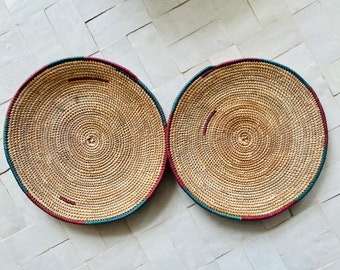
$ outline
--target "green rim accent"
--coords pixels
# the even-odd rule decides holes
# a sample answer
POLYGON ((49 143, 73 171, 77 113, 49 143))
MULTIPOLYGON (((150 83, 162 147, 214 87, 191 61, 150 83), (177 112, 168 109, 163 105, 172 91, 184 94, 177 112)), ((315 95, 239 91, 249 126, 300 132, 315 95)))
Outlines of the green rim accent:
POLYGON ((155 96, 147 87, 142 81, 138 80, 137 82, 145 91, 153 101, 158 110, 160 114, 162 119, 163 127, 166 126, 167 122, 162 108, 160 104, 157 100, 155 96))
POLYGON ((179 101, 186 90, 195 80, 208 71, 213 69, 216 67, 214 66, 208 66, 195 75, 190 81, 188 81, 177 96, 172 106, 171 112, 173 113, 175 110, 177 106, 179 101))
POLYGON ((140 203, 133 208, 127 212, 125 213, 112 218, 102 220, 86 221, 83 223, 86 225, 93 225, 107 223, 119 220, 128 216, 136 211, 148 201, 145 199, 143 199, 140 203))
POLYGON ((183 187, 183 190, 199 205, 206 210, 210 211, 211 212, 220 216, 230 218, 236 220, 241 220, 243 219, 239 216, 230 215, 216 210, 211 208, 205 204, 197 198, 185 187, 183 187))
POLYGON ((271 64, 272 64, 279 67, 284 69, 285 70, 289 72, 299 79, 307 88, 311 88, 311 86, 296 72, 290 68, 284 65, 271 60, 263 59, 259 59, 259 61, 265 62, 271 64))
POLYGON ((312 188, 316 182, 321 172, 323 167, 326 160, 326 157, 328 149, 329 148, 325 147, 324 150, 321 162, 318 170, 312 181, 305 191, 300 194, 296 199, 296 202, 300 201, 312 188))
POLYGON ((22 183, 18 175, 10 157, 8 147, 8 134, 9 118, 6 118, 5 121, 4 130, 4 134, 3 145, 6 158, 9 166, 18 184, 22 190, 25 194, 28 194, 28 190, 26 188, 22 183))
POLYGON ((67 62, 75 61, 84 60, 85 58, 86 57, 79 56, 77 57, 73 57, 62 59, 52 62, 46 66, 49 68, 50 68, 57 65, 67 62))

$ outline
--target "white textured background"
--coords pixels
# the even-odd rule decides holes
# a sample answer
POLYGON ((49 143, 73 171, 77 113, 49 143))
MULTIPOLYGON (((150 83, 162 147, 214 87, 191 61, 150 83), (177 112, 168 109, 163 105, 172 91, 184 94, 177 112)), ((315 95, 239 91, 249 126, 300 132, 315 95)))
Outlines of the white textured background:
POLYGON ((0 124, 2 132, 6 110, 13 95, 23 81, 38 68, 56 59, 79 55, 91 55, 113 61, 125 66, 135 73, 156 95, 168 116, 174 99, 185 83, 197 72, 208 65, 240 57, 258 57, 272 59, 292 68, 305 78, 315 89, 325 110, 330 133, 329 152, 323 172, 312 191, 299 203, 278 216, 264 221, 241 222, 220 218, 205 211, 191 201, 177 185, 170 172, 165 176, 151 201, 134 214, 123 220, 110 224, 94 226, 78 226, 61 222, 47 215, 30 202, 21 191, 9 170, 1 146, 0 156, 0 269, 6 270, 67 269, 95 270, 120 269, 257 269, 319 269, 340 270, 340 144, 336 142, 340 135, 340 0, 334 0, 110 0, 0 0, 0 124))

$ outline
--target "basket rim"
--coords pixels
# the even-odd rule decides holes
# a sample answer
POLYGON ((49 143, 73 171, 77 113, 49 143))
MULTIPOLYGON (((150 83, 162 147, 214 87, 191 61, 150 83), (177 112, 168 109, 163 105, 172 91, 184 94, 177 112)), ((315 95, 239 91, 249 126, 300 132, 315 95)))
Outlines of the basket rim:
POLYGON ((45 212, 53 217, 65 222, 82 225, 91 225, 108 223, 122 219, 134 213, 135 212, 146 203, 155 191, 161 180, 165 171, 167 159, 166 146, 166 130, 167 122, 162 107, 154 95, 142 81, 132 72, 128 69, 116 63, 104 59, 88 56, 77 56, 75 57, 69 57, 54 61, 40 68, 31 75, 23 82, 14 95, 8 107, 5 118, 3 137, 3 147, 7 162, 13 175, 21 189, 30 200, 37 206, 45 212), (47 208, 30 194, 29 192, 22 182, 13 164, 13 162, 9 153, 8 142, 8 131, 10 123, 10 116, 14 105, 20 94, 31 81, 37 76, 48 69, 61 64, 69 62, 76 62, 78 61, 91 61, 106 64, 115 68, 116 70, 136 83, 147 93, 156 107, 161 117, 164 132, 165 150, 161 169, 158 177, 154 185, 145 198, 141 202, 131 209, 124 213, 110 218, 94 220, 90 221, 70 219, 57 214, 47 208))
POLYGON ((321 103, 314 89, 296 72, 287 66, 271 60, 260 58, 238 58, 215 65, 207 66, 191 78, 184 86, 177 96, 173 104, 168 120, 166 136, 167 146, 166 150, 171 169, 179 186, 188 194, 191 199, 204 209, 217 215, 220 216, 236 220, 260 220, 270 218, 279 214, 286 210, 299 201, 310 191, 318 179, 324 165, 326 158, 328 146, 328 131, 325 113, 321 103), (256 216, 240 216, 228 214, 214 209, 203 202, 193 194, 190 191, 185 185, 178 173, 171 154, 170 135, 173 116, 176 111, 180 99, 193 82, 202 77, 206 76, 213 71, 223 67, 243 62, 261 62, 276 66, 287 71, 297 78, 310 92, 316 102, 321 115, 324 132, 324 148, 320 164, 318 169, 312 180, 305 190, 304 190, 294 199, 289 203, 278 209, 268 214, 256 216))

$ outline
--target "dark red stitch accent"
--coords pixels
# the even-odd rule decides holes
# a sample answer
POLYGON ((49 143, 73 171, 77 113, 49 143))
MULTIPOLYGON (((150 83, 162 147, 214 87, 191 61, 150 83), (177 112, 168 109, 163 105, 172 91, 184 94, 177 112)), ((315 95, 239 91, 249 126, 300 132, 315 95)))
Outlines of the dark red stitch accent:
POLYGON ((26 193, 27 197, 36 205, 44 211, 50 215, 60 220, 75 224, 83 225, 84 223, 84 221, 75 220, 63 217, 60 216, 56 214, 48 209, 42 204, 35 199, 30 193, 26 193))
POLYGON ((120 65, 103 59, 94 57, 85 57, 85 59, 92 60, 99 62, 105 63, 110 65, 116 68, 118 72, 119 71, 122 71, 127 75, 131 77, 131 79, 132 79, 137 82, 138 81, 139 81, 138 77, 134 74, 128 69, 120 65))
POLYGON ((59 199, 67 203, 72 205, 76 205, 76 202, 70 200, 62 196, 60 196, 59 199))
POLYGON ((295 199, 294 201, 293 201, 287 205, 278 210, 275 211, 269 214, 260 216, 253 216, 245 217, 241 217, 242 220, 258 220, 263 219, 270 218, 286 210, 296 203, 295 199))
POLYGON ((169 153, 169 160, 170 166, 175 177, 180 187, 183 189, 185 188, 185 185, 181 179, 176 169, 170 154, 170 150, 168 151, 169 153))
POLYGON ((325 113, 323 109, 320 101, 317 95, 316 94, 315 90, 311 87, 309 87, 309 91, 311 92, 313 96, 316 101, 320 111, 324 128, 325 132, 325 138, 324 147, 327 147, 328 145, 328 130, 326 118, 325 113))
POLYGON ((209 123, 214 115, 215 115, 216 111, 215 109, 209 116, 206 121, 203 129, 203 134, 205 137, 207 129, 207 128, 209 124, 209 123))

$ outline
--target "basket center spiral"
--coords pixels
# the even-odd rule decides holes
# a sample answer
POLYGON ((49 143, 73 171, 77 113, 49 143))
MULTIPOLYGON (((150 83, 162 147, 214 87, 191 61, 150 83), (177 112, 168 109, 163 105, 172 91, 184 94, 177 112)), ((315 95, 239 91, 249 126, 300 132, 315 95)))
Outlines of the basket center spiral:
POLYGON ((95 135, 89 135, 86 140, 87 144, 92 147, 95 147, 97 145, 98 137, 97 139, 95 135))
POLYGON ((247 146, 251 143, 252 137, 251 139, 251 134, 249 132, 245 131, 241 131, 238 135, 238 142, 243 146, 247 146))

